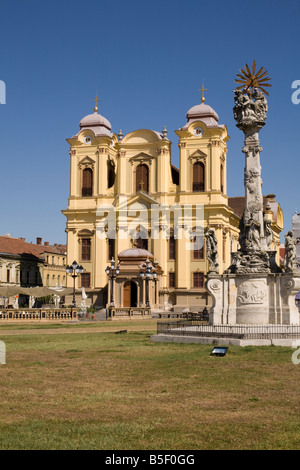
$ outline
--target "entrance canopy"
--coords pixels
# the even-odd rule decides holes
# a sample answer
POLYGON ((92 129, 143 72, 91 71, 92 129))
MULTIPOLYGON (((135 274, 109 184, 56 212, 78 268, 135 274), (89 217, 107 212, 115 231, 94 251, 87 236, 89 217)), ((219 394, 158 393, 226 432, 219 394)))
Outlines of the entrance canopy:
MULTIPOLYGON (((0 286, 0 297, 8 297, 15 296, 21 294, 38 298, 39 297, 44 297, 50 295, 54 295, 63 296, 68 295, 73 293, 73 288, 59 288, 39 287, 35 287, 25 288, 18 286, 0 286)), ((81 289, 80 291, 75 291, 81 293, 81 289)))

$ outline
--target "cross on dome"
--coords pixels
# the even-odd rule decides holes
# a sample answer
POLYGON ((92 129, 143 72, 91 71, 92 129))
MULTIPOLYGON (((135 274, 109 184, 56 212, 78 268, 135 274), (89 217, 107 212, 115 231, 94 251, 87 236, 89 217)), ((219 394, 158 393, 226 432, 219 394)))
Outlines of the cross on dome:
POLYGON ((97 95, 96 95, 95 99, 92 100, 96 102, 95 108, 94 106, 94 111, 97 112, 98 112, 97 102, 101 100, 99 99, 98 99, 97 95))
POLYGON ((202 88, 197 91, 201 91, 202 92, 202 96, 201 101, 203 103, 205 102, 204 91, 206 91, 208 90, 204 88, 204 85, 202 85, 202 88))

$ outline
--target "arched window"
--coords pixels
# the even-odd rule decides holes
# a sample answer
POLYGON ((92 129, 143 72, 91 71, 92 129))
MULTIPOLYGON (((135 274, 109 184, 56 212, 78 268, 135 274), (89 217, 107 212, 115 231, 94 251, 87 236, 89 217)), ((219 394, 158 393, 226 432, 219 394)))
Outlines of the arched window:
POLYGON ((107 253, 108 257, 108 261, 112 260, 112 258, 115 258, 115 239, 113 238, 108 238, 108 249, 107 253))
POLYGON ((220 187, 222 194, 224 191, 224 169, 223 164, 221 164, 220 171, 220 187))
POLYGON ((110 188, 114 185, 115 181, 116 174, 115 173, 115 166, 114 164, 110 159, 107 163, 107 182, 108 188, 110 188))
POLYGON ((205 190, 205 167, 203 163, 201 162, 195 162, 193 166, 193 192, 204 192, 205 190))
POLYGON ((83 170, 82 179, 82 196, 85 197, 92 196, 93 192, 93 173, 92 169, 88 168, 87 168, 83 170))
POLYGON ((171 235, 169 239, 169 260, 175 260, 176 256, 176 241, 174 237, 174 235, 171 235))
POLYGON ((136 192, 141 191, 148 192, 149 190, 149 169, 147 165, 145 164, 141 164, 137 166, 136 171, 136 192))

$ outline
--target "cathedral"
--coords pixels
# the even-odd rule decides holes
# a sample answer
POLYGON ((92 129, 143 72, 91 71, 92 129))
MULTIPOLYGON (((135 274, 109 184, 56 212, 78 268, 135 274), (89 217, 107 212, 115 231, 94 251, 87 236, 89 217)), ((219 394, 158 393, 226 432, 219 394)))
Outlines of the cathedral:
MULTIPOLYGON (((76 288, 84 288, 89 304, 99 308, 113 309, 116 316, 142 314, 148 309, 160 311, 201 311, 212 303, 205 286, 205 277, 209 269, 208 256, 205 235, 208 229, 214 229, 218 250, 219 273, 223 273, 231 263, 231 252, 235 252, 239 245, 239 224, 245 205, 245 197, 227 197, 227 144, 229 137, 226 126, 219 123, 219 117, 215 110, 206 103, 202 93, 201 103, 190 108, 187 112, 185 121, 176 131, 179 149, 179 169, 173 165, 171 159, 171 145, 166 128, 160 131, 145 129, 134 130, 126 135, 113 132, 111 123, 98 112, 97 101, 93 113, 86 116, 80 121, 78 134, 66 140, 70 146, 70 192, 67 209, 62 211, 66 218, 67 248, 67 262, 70 266, 75 259, 83 268, 83 273, 76 278, 76 288)), ((283 228, 283 214, 274 194, 264 196, 264 213, 270 220, 273 233, 273 249, 278 252, 280 232, 283 228)))

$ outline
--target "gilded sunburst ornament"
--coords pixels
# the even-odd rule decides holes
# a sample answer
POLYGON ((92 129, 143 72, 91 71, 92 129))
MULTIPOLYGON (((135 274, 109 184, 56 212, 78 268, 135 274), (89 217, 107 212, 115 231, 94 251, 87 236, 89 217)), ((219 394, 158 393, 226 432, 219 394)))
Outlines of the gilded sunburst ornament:
POLYGON ((238 86, 237 89, 242 89, 246 92, 249 92, 252 97, 255 88, 260 89, 264 94, 269 95, 269 94, 265 89, 265 87, 271 87, 272 85, 268 83, 271 79, 268 75, 268 71, 262 66, 256 73, 256 63, 254 59, 252 67, 252 73, 247 63, 244 69, 240 69, 236 75, 239 78, 234 81, 243 85, 238 86))

